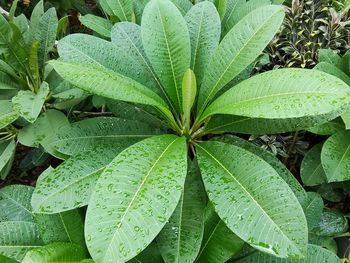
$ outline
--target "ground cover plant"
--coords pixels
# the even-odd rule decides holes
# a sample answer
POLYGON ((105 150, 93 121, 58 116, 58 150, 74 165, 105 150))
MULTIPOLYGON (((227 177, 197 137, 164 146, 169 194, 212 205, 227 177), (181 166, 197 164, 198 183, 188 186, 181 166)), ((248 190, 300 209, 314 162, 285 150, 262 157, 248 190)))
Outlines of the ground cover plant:
MULTIPOLYGON (((15 139, 25 145, 40 148, 63 161, 55 168, 49 167, 40 175, 35 186, 9 185, 0 189, 0 241, 0 262, 94 262, 99 263, 134 262, 340 262, 333 238, 347 233, 348 225, 345 215, 326 209, 317 184, 348 180, 344 163, 340 179, 310 183, 310 176, 323 181, 318 163, 320 146, 306 155, 302 165, 302 182, 307 188, 307 192, 294 176, 273 154, 242 139, 244 134, 262 135, 304 130, 319 133, 339 121, 339 116, 345 120, 349 110, 350 90, 346 79, 330 70, 322 70, 322 63, 313 70, 296 68, 272 70, 250 77, 245 70, 251 68, 280 28, 285 16, 283 6, 266 1, 182 1, 156 0, 144 1, 141 13, 137 15, 132 1, 100 1, 108 19, 89 16, 90 22, 110 24, 95 36, 79 33, 66 36, 56 43, 59 58, 49 61, 46 66, 53 75, 52 90, 64 84, 63 92, 70 94, 62 101, 48 101, 51 109, 44 108, 37 120, 13 136, 13 141, 4 140, 0 164, 10 170, 7 148, 15 139), (88 95, 93 95, 92 105, 103 110, 75 122, 57 109, 69 113, 80 101, 89 101, 88 95), (104 108, 112 113, 106 118, 104 108)), ((320 55, 321 61, 340 62, 348 69, 347 59, 338 57, 329 50, 320 55)), ((17 117, 0 128, 19 127, 17 117)))

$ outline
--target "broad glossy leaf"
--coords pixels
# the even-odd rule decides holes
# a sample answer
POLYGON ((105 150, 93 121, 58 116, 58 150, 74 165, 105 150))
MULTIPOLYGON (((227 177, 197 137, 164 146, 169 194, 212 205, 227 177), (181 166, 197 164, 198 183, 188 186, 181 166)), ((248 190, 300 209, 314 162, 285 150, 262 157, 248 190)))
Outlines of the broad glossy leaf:
POLYGON ((84 259, 88 257, 83 248, 77 245, 68 243, 54 243, 38 248, 34 249, 28 252, 21 263, 80 263, 84 259))
POLYGON ((113 24, 111 21, 101 17, 90 14, 86 14, 88 15, 81 16, 79 19, 82 24, 88 28, 92 30, 100 35, 105 37, 110 38, 111 34, 111 30, 113 26, 113 24))
POLYGON ((178 111, 182 111, 182 96, 181 87, 183 76, 186 70, 190 68, 191 52, 190 38, 186 23, 180 12, 169 0, 151 0, 146 6, 142 17, 141 30, 143 46, 153 68, 164 87, 164 88, 178 111))
POLYGON ((309 244, 313 244, 324 248, 331 251, 336 254, 338 250, 336 241, 335 240, 333 237, 328 237, 320 236, 314 235, 316 234, 309 233, 309 244))
POLYGON ((306 192, 302 186, 284 164, 270 152, 263 149, 236 136, 227 135, 216 138, 216 140, 229 144, 233 144, 234 145, 245 149, 256 155, 262 159, 274 168, 279 175, 288 185, 291 189, 301 205, 305 207, 308 198, 306 192))
POLYGON ((113 43, 107 41, 96 37, 84 34, 75 34, 69 35, 59 41, 58 50, 61 58, 65 61, 84 63, 107 68, 121 74, 134 80, 157 92, 161 93, 153 72, 152 72, 147 60, 145 58, 141 42, 141 36, 140 27, 136 24, 125 22, 115 24, 110 35, 113 43))
POLYGON ((349 85, 350 85, 350 78, 347 74, 337 67, 336 66, 326 62, 322 62, 318 64, 317 64, 314 69, 316 69, 332 75, 337 77, 342 80, 349 85))
POLYGON ((315 234, 319 236, 326 236, 333 237, 335 236, 346 232, 348 228, 347 218, 340 213, 329 210, 324 210, 322 214, 321 218, 317 226, 310 231, 310 232, 315 234))
POLYGON ((185 186, 179 202, 173 214, 158 236, 156 240, 161 253, 166 263, 193 263, 198 254, 203 235, 204 227, 204 210, 206 203, 206 197, 201 179, 197 162, 190 162, 188 169, 189 169, 185 183, 185 186))
POLYGON ((168 102, 170 101, 166 94, 165 90, 154 72, 148 59, 146 55, 142 44, 141 31, 141 27, 133 23, 127 22, 116 23, 112 29, 111 36, 111 41, 126 58, 120 63, 119 67, 125 68, 125 66, 129 64, 127 62, 129 62, 135 72, 132 74, 137 74, 134 77, 130 75, 130 72, 122 72, 124 75, 129 76, 134 79, 148 87, 158 94, 165 98, 168 102))
POLYGON ((15 154, 16 144, 13 139, 12 140, 2 141, 0 141, 0 179, 5 179, 9 172, 10 172, 14 157, 15 154))
POLYGON ((210 63, 206 69, 205 76, 200 91, 198 101, 198 107, 200 113, 218 91, 247 67, 260 55, 266 46, 276 33, 283 20, 284 14, 283 9, 278 6, 267 6, 255 10, 247 15, 238 23, 232 29, 221 42, 214 54, 210 63))
POLYGON ((43 66, 45 61, 47 60, 49 51, 52 49, 55 43, 58 25, 58 20, 56 12, 56 9, 53 7, 46 11, 40 19, 39 22, 37 29, 36 27, 35 38, 38 42, 39 40, 39 48, 38 53, 39 65, 43 66))
POLYGON ((23 258, 26 252, 36 247, 40 247, 42 245, 42 241, 40 237, 39 231, 36 224, 32 222, 18 221, 7 221, 5 222, 0 222, 0 254, 19 261, 23 258))
POLYGON ((100 96, 112 99, 149 105, 154 106, 158 108, 167 114, 171 115, 165 102, 156 94, 141 84, 127 77, 103 67, 83 64, 73 62, 51 61, 51 63, 57 72, 65 79, 73 85, 86 91, 100 96))
POLYGON ((117 17, 122 21, 131 21, 133 16, 133 2, 129 0, 99 0, 99 3, 103 9, 108 15, 117 17))
POLYGON ((86 217, 85 234, 88 248, 94 260, 98 262, 111 263, 116 261, 124 262, 134 257, 147 247, 165 225, 175 209, 181 195, 187 171, 187 153, 185 137, 180 138, 173 135, 163 135, 144 140, 128 148, 117 156, 101 175, 96 185, 95 191, 90 200, 86 217))
POLYGON ((321 159, 321 152, 323 144, 316 144, 312 149, 307 152, 302 162, 300 171, 301 175, 301 178, 305 186, 314 186, 322 184, 327 182, 327 180, 326 175, 322 166, 321 159))
POLYGON ((11 101, 5 100, 0 100, 0 129, 4 128, 5 127, 10 124, 18 118, 19 114, 13 109, 13 105, 11 101))
POLYGON ((256 76, 242 82, 230 89, 213 102, 206 110, 203 115, 202 119, 215 114, 224 114, 237 115, 250 118, 255 118, 272 120, 275 125, 279 121, 285 124, 289 123, 288 128, 304 126, 304 121, 311 126, 319 124, 320 119, 325 123, 325 115, 329 120, 338 116, 342 113, 349 103, 350 99, 350 91, 347 85, 339 79, 325 73, 316 70, 294 69, 282 69, 267 72, 256 76))
POLYGON ((95 117, 97 118, 86 119, 61 128, 56 134, 55 138, 52 139, 51 144, 56 150, 66 155, 75 155, 82 152, 95 149, 98 146, 112 146, 121 150, 141 140, 160 133, 160 129, 153 128, 144 123, 139 122, 137 121, 127 120, 111 117, 95 117))
POLYGON ((138 121, 146 123, 150 126, 155 127, 164 127, 168 128, 169 124, 165 122, 163 116, 159 116, 159 112, 157 112, 155 108, 149 106, 141 105, 137 105, 120 101, 107 100, 107 107, 113 114, 115 116, 119 118, 138 121))
POLYGON ((171 1, 177 8, 181 13, 184 17, 186 15, 189 10, 190 10, 193 5, 192 5, 191 1, 187 0, 171 0, 171 1))
POLYGON ((322 198, 332 202, 334 203, 341 202, 345 196, 344 190, 342 185, 329 183, 327 183, 320 185, 317 189, 317 193, 319 193, 322 197, 322 198))
POLYGON ((251 262, 258 263, 294 263, 292 262, 299 263, 314 263, 318 262, 327 263, 340 263, 340 259, 334 253, 319 246, 309 244, 308 247, 308 254, 306 258, 298 260, 278 259, 277 258, 261 253, 255 253, 247 257, 240 260, 234 262, 241 263, 253 263, 251 262))
POLYGON ((232 28, 235 25, 245 16, 254 10, 260 7, 270 5, 272 1, 268 0, 252 0, 248 1, 244 0, 228 0, 227 7, 222 23, 223 25, 222 36, 225 36, 232 28))
POLYGON ((189 31, 191 44, 191 67, 194 71, 197 79, 198 84, 201 84, 202 80, 204 76, 205 69, 210 61, 212 55, 215 51, 219 43, 221 31, 221 23, 220 18, 216 10, 215 6, 210 2, 206 1, 193 6, 190 10, 185 17, 189 31))
MULTIPOLYGON (((334 50, 330 49, 320 49, 319 52, 319 61, 320 63, 325 62, 333 65, 341 70, 345 72, 347 72, 347 66, 348 62, 347 61, 343 61, 342 57, 339 56, 334 50)), ((317 69, 317 64, 315 68, 317 69)))
POLYGON ((134 258, 131 260, 127 262, 130 263, 146 263, 150 262, 155 263, 164 263, 164 261, 159 251, 157 243, 153 241, 149 246, 138 255, 134 258))
POLYGON ((22 221, 33 222, 34 218, 31 209, 30 201, 34 188, 32 187, 21 185, 10 185, 0 189, 0 222, 11 221, 22 221))
POLYGON ((78 244, 85 248, 84 228, 84 224, 83 219, 78 210, 72 210, 65 212, 51 215, 41 214, 37 214, 35 219, 37 223, 42 239, 45 244, 49 244, 55 242, 68 242, 78 244))
POLYGON ((349 171, 350 167, 350 131, 343 131, 333 135, 328 139, 327 139, 322 148, 321 157, 322 165, 326 175, 328 182, 332 182, 345 181, 350 179, 349 171))
POLYGON ((19 112, 20 116, 27 120, 28 122, 32 123, 36 120, 40 113, 43 105, 49 92, 49 87, 47 83, 43 82, 37 94, 27 90, 25 91, 22 90, 18 92, 18 93, 12 100, 15 110, 19 112))
POLYGON ((203 240, 200 251, 196 260, 194 261, 197 263, 220 263, 225 262, 241 249, 244 243, 241 239, 236 236, 226 225, 215 212, 213 205, 209 203, 205 211, 205 224, 203 240))
POLYGON ((339 118, 337 118, 335 119, 320 125, 309 128, 307 130, 315 134, 322 135, 332 135, 340 131, 343 131, 345 128, 343 121, 339 118))
POLYGON ((220 217, 232 231, 242 239, 259 250, 281 257, 297 258, 305 256, 307 241, 307 222, 301 206, 287 184, 269 164, 259 157, 248 151, 236 146, 218 142, 211 141, 199 144, 197 148, 199 164, 207 193, 217 212, 220 217))
POLYGON ((322 214, 323 210, 323 205, 324 207, 323 201, 321 197, 318 193, 313 192, 309 192, 307 193, 308 197, 306 206, 304 209, 306 218, 308 223, 308 227, 309 231, 311 230, 318 225, 321 219, 322 214))
POLYGON ((49 169, 42 173, 38 180, 31 202, 34 211, 40 213, 56 213, 69 210, 87 205, 97 181, 104 169, 115 157, 120 152, 113 147, 97 147, 86 151, 84 151, 68 159, 63 163, 54 169, 49 169))
POLYGON ((40 143, 44 148, 45 150, 56 157, 61 158, 65 157, 56 152, 54 148, 50 145, 52 139, 55 134, 61 127, 69 125, 69 122, 66 116, 62 112, 55 110, 48 110, 42 114, 34 123, 26 126, 20 130, 17 137, 20 143, 24 145, 32 147, 37 147, 40 143))

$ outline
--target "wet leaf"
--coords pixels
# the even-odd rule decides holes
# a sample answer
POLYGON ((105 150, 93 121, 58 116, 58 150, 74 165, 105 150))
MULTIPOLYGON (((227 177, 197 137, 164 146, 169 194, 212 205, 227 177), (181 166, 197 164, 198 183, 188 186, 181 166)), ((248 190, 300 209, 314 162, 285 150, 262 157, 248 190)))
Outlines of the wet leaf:
POLYGON ((323 145, 324 144, 317 144, 308 151, 305 156, 302 162, 301 167, 300 174, 301 172, 301 178, 305 186, 314 186, 322 184, 327 182, 327 180, 326 175, 322 166, 321 159, 321 152, 323 145))
POLYGON ((184 184, 187 171, 187 152, 185 138, 180 138, 173 135, 164 135, 146 139, 128 148, 119 154, 104 171, 97 182, 95 190, 90 200, 87 213, 85 235, 88 248, 94 260, 98 262, 111 263, 117 261, 124 262, 134 257, 147 247, 165 225, 175 209, 180 198, 184 184))

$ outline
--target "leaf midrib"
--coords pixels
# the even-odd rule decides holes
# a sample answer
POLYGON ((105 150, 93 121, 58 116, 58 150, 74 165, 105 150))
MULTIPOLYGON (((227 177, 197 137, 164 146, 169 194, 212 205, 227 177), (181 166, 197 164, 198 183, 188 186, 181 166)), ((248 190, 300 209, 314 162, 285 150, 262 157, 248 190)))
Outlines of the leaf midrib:
MULTIPOLYGON (((159 156, 151 167, 142 181, 140 185, 135 193, 132 198, 124 213, 119 221, 118 225, 121 225, 123 222, 132 205, 136 199, 138 195, 138 194, 142 188, 153 170, 158 163, 168 150, 178 139, 179 138, 174 138, 174 140, 168 144, 166 148, 164 150, 159 156)), ((118 232, 119 231, 115 231, 108 246, 106 250, 105 257, 104 255, 103 262, 109 254, 110 249, 113 249, 112 245, 116 235, 118 232)))
MULTIPOLYGON (((233 58, 229 64, 220 76, 216 83, 215 84, 212 88, 204 102, 202 106, 201 105, 201 109, 203 109, 211 98, 212 94, 223 77, 227 72, 234 62, 236 62, 237 57, 239 57, 244 49, 249 45, 251 41, 260 31, 266 24, 270 24, 270 20, 272 20, 275 16, 275 15, 279 13, 280 12, 276 12, 271 15, 269 19, 268 19, 259 27, 257 29, 241 48, 239 49, 237 53, 233 58)), ((234 77, 238 75, 241 72, 238 72, 234 77)))
POLYGON ((253 197, 249 192, 235 177, 225 166, 208 151, 206 149, 199 145, 196 145, 199 147, 207 153, 213 160, 219 164, 219 166, 223 168, 232 178, 251 199, 267 218, 268 219, 269 219, 272 225, 273 225, 281 232, 284 239, 299 251, 300 251, 298 247, 295 246, 295 245, 284 232, 272 219, 260 205, 253 197))

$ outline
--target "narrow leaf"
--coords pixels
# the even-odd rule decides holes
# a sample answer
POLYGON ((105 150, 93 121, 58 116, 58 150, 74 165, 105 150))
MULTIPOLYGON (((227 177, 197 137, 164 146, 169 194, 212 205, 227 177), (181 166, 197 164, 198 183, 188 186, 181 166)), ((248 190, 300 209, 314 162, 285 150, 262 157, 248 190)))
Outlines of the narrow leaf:
POLYGON ((196 77, 193 72, 192 70, 188 69, 184 75, 182 85, 182 97, 183 101, 182 105, 183 105, 184 120, 186 124, 186 127, 189 128, 191 119, 191 110, 196 98, 197 86, 196 77))
POLYGON ((100 35, 105 37, 110 38, 111 34, 111 30, 113 26, 113 23, 109 20, 90 14, 86 14, 88 15, 81 16, 79 19, 82 24, 88 28, 92 30, 100 35))
POLYGON ((109 15, 118 17, 121 21, 131 21, 133 16, 133 5, 132 1, 128 0, 99 0, 99 2, 104 11, 109 15))

